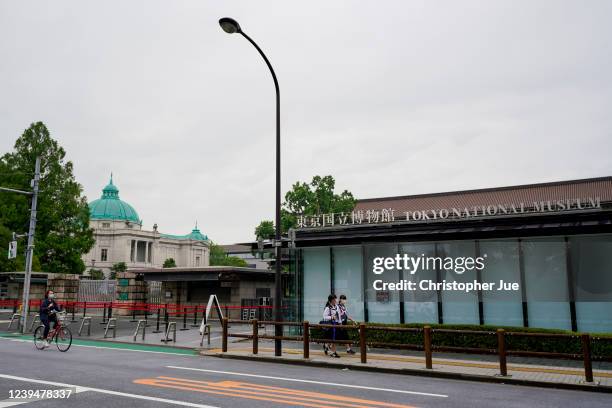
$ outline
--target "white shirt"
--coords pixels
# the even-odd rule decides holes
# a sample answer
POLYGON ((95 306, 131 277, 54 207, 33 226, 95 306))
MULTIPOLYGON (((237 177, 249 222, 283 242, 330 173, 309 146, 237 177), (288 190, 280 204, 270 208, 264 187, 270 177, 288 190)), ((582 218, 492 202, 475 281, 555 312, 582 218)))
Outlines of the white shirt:
POLYGON ((341 319, 339 309, 337 305, 331 306, 332 305, 325 307, 323 314, 323 319, 324 321, 328 321, 331 323, 335 322, 336 323, 341 323, 341 319))

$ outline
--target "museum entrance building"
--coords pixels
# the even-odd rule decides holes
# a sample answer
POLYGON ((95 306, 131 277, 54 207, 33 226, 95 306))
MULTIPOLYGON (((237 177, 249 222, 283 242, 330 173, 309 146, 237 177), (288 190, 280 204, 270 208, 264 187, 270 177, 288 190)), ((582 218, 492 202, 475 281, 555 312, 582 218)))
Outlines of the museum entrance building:
POLYGON ((359 200, 352 213, 328 214, 299 217, 297 229, 292 232, 298 318, 315 322, 320 321, 328 293, 347 295, 349 312, 355 320, 382 323, 427 323, 471 324, 549 328, 594 332, 612 332, 612 177, 453 192, 359 200), (375 271, 380 259, 400 258, 404 257, 439 260, 430 269, 389 263, 383 272, 375 271), (514 290, 472 290, 445 290, 443 286, 500 281, 514 286, 514 290), (443 260, 464 261, 468 259, 482 259, 482 268, 449 269, 443 260), (393 290, 393 284, 426 281, 431 290, 393 290))

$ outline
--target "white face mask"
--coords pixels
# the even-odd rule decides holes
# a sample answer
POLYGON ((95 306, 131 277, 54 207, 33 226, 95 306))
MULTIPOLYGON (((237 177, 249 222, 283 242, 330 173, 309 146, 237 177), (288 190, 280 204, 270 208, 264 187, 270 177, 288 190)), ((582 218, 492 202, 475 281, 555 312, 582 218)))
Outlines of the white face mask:
POLYGON ((53 294, 49 294, 48 297, 50 299, 54 299, 55 295, 53 294))

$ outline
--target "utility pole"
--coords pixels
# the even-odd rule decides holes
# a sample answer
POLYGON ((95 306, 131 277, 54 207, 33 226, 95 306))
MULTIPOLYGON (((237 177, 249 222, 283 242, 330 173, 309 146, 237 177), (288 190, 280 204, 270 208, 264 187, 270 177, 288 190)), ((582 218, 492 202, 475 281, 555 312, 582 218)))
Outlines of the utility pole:
POLYGON ((27 321, 29 310, 29 303, 30 287, 32 267, 34 243, 34 237, 37 219, 37 203, 39 188, 41 158, 37 156, 35 164, 35 171, 34 178, 32 181, 32 187, 33 189, 28 237, 26 259, 26 268, 24 281, 23 296, 22 319, 22 333, 26 334, 27 321))
POLYGON ((35 171, 33 180, 31 182, 32 192, 8 188, 0 187, 0 191, 7 191, 32 196, 30 219, 26 252, 26 262, 23 292, 21 327, 22 333, 26 333, 27 319, 29 310, 29 297, 31 277, 34 243, 34 237, 37 219, 37 203, 39 188, 40 172, 41 158, 38 156, 35 163, 35 171))

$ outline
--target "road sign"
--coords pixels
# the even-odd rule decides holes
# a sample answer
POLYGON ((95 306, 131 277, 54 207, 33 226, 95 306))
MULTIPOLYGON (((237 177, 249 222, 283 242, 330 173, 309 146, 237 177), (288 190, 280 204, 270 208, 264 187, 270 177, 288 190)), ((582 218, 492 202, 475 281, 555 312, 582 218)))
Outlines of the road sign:
POLYGON ((8 259, 12 259, 16 258, 17 254, 17 241, 12 241, 9 243, 8 258, 8 259))

